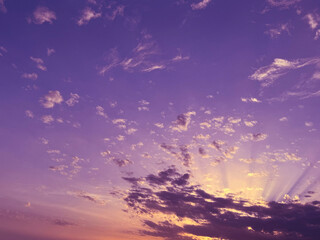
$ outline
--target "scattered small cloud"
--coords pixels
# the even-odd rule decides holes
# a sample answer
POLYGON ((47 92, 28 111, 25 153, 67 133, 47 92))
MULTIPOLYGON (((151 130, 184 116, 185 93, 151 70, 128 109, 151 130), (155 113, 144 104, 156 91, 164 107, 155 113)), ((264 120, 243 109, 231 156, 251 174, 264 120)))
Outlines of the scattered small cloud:
POLYGON ((139 103, 140 106, 138 106, 138 110, 141 111, 147 111, 151 110, 149 108, 150 103, 148 101, 144 100, 140 100, 139 103))
POLYGON ((268 136, 268 135, 263 133, 259 133, 255 134, 249 133, 249 134, 241 136, 241 140, 245 142, 250 141, 258 142, 261 141, 265 140, 268 136))
POLYGON ((28 110, 26 110, 25 113, 26 116, 30 118, 34 118, 34 115, 32 111, 28 110))
POLYGON ((257 121, 252 120, 254 121, 249 121, 245 120, 244 123, 247 127, 254 127, 257 123, 257 121))
POLYGON ((52 124, 50 123, 54 122, 54 118, 50 115, 44 115, 41 117, 41 121, 46 124, 52 124))
POLYGON ((49 142, 49 140, 43 137, 41 138, 40 139, 41 143, 45 145, 47 145, 49 142))
POLYGON ((96 106, 96 114, 105 118, 108 118, 107 114, 104 112, 104 108, 101 106, 96 106))
POLYGON ((38 78, 38 74, 34 73, 25 73, 21 75, 21 77, 27 79, 36 80, 38 78))
POLYGON ((305 122, 305 126, 308 127, 313 127, 314 123, 313 125, 313 122, 308 121, 310 122, 305 122))
POLYGON ((47 56, 50 56, 54 54, 55 53, 55 49, 51 48, 47 48, 47 56))
POLYGON ((33 13, 33 17, 27 19, 29 23, 34 22, 32 23, 38 24, 42 24, 46 22, 52 24, 55 19, 56 21, 56 16, 55 12, 54 12, 50 10, 46 7, 40 6, 41 7, 37 7, 37 8, 33 13))
POLYGON ((309 25, 312 30, 316 29, 320 22, 320 16, 318 14, 314 13, 310 13, 306 15, 305 18, 308 22, 309 25))
POLYGON ((43 71, 46 71, 47 69, 45 65, 44 66, 44 61, 40 58, 36 58, 31 56, 30 59, 37 64, 37 68, 43 71))
POLYGON ((132 164, 132 161, 131 161, 127 159, 112 158, 114 159, 112 159, 113 163, 114 163, 118 166, 120 167, 124 167, 128 165, 128 164, 132 164))
POLYGON ((189 130, 188 129, 188 127, 191 121, 191 116, 195 116, 196 114, 196 112, 192 111, 190 112, 186 112, 188 113, 181 114, 177 116, 177 120, 175 121, 173 126, 170 127, 172 130, 180 132, 189 130))
POLYGON ((252 98, 241 98, 241 101, 247 103, 251 102, 252 103, 261 103, 261 101, 256 98, 250 97, 252 98))
POLYGON ((93 19, 95 19, 101 17, 101 13, 96 12, 92 9, 90 7, 86 7, 82 12, 82 14, 77 22, 78 25, 80 26, 88 24, 89 21, 93 19))
POLYGON ((79 102, 80 96, 78 94, 70 93, 70 97, 67 101, 66 99, 66 104, 70 107, 75 105, 75 104, 79 102))
POLYGON ((60 93, 60 92, 56 90, 54 91, 49 91, 48 94, 43 97, 40 101, 40 102, 44 108, 52 108, 57 104, 61 104, 63 102, 63 98, 60 93))

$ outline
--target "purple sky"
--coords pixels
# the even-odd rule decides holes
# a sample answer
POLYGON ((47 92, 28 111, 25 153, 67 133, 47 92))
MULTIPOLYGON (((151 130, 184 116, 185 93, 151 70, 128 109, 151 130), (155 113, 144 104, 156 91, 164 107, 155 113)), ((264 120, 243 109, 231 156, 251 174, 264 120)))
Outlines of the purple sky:
POLYGON ((157 239, 161 240, 256 239, 317 239, 320 234, 320 148, 320 0, 126 0, 68 0, 60 1, 38 0, 0 0, 0 217, 0 240, 80 240, 157 239))

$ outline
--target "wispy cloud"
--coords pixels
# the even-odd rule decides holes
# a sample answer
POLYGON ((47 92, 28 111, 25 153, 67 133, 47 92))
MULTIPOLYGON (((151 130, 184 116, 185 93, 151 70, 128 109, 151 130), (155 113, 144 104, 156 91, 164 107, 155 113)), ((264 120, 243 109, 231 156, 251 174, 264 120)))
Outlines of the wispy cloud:
POLYGON ((274 39, 280 36, 283 32, 287 32, 288 34, 290 33, 289 30, 289 24, 287 23, 283 24, 281 24, 274 26, 270 26, 269 24, 268 28, 269 29, 265 31, 265 34, 269 35, 272 39, 274 39))
POLYGON ((130 72, 138 71, 143 72, 151 72, 156 70, 160 70, 167 69, 168 65, 173 64, 177 62, 190 59, 189 57, 180 55, 170 59, 164 59, 159 56, 161 56, 158 44, 153 39, 151 35, 144 32, 143 31, 142 36, 137 45, 126 57, 122 58, 119 55, 117 48, 113 48, 108 52, 107 58, 108 64, 103 67, 99 69, 99 74, 102 75, 117 67, 122 67, 123 70, 130 72))
POLYGON ((252 80, 256 80, 260 82, 262 87, 267 87, 271 85, 275 80, 289 72, 291 70, 300 68, 313 64, 319 63, 320 59, 318 58, 310 58, 298 59, 291 61, 283 59, 277 58, 275 58, 272 64, 259 68, 258 70, 253 73, 250 77, 252 80))
POLYGON ((123 16, 124 14, 124 9, 125 7, 121 5, 119 6, 117 6, 113 9, 112 10, 110 14, 107 14, 107 18, 112 21, 118 16, 123 16))
POLYGON ((152 66, 142 70, 144 72, 149 72, 160 69, 164 69, 166 67, 163 65, 155 65, 153 66, 152 66))
POLYGON ((302 1, 300 0, 267 0, 268 3, 272 6, 277 7, 281 7, 286 8, 290 6, 294 5, 302 1))
POLYGON ((55 19, 56 21, 56 16, 55 12, 54 12, 50 10, 46 7, 40 6, 41 7, 37 7, 35 11, 34 10, 32 19, 27 19, 29 23, 34 22, 32 23, 38 24, 42 24, 46 22, 52 24, 55 19))
POLYGON ((79 198, 82 198, 92 202, 100 205, 104 205, 106 204, 106 200, 102 199, 102 196, 98 195, 99 194, 94 194, 83 191, 78 191, 80 192, 68 192, 68 194, 75 196, 79 198))
POLYGON ((0 11, 4 13, 8 12, 7 11, 7 8, 5 6, 5 0, 0 0, 0 11))
POLYGON ((81 26, 87 24, 90 20, 95 19, 101 17, 101 13, 97 12, 96 12, 92 9, 90 7, 86 7, 82 12, 82 14, 77 22, 78 25, 81 26))
POLYGON ((191 8, 194 10, 198 10, 205 9, 211 1, 212 0, 203 0, 197 3, 193 3, 191 4, 191 8))

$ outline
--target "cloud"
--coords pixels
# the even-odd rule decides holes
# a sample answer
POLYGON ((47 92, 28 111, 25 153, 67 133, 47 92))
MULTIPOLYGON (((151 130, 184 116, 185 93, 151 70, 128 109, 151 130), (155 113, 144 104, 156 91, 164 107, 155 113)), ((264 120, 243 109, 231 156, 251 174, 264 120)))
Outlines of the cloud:
POLYGON ((81 26, 87 24, 90 20, 95 19, 101 17, 101 13, 96 12, 92 9, 90 7, 86 7, 82 12, 82 14, 78 21, 77 22, 78 25, 81 26))
POLYGON ((182 114, 178 115, 177 118, 177 119, 174 123, 174 125, 170 127, 173 131, 179 131, 177 132, 187 131, 188 129, 188 127, 191 121, 191 116, 197 115, 196 114, 196 112, 192 111, 193 112, 189 112, 182 114))
POLYGON ((269 28, 269 29, 265 31, 265 34, 269 35, 272 39, 274 39, 280 36, 283 32, 287 32, 288 34, 290 33, 289 30, 289 25, 287 22, 286 24, 282 24, 275 26, 271 27, 270 25, 269 28))
POLYGON ((154 65, 152 66, 142 70, 144 72, 150 72, 156 70, 164 69, 166 67, 163 65, 154 65))
POLYGON ((157 43, 153 40, 151 35, 144 32, 142 32, 142 36, 135 48, 133 48, 130 54, 125 57, 121 58, 116 48, 111 49, 107 57, 108 64, 103 67, 99 69, 99 74, 103 75, 114 68, 121 67, 124 71, 131 72, 137 71, 142 72, 152 72, 156 70, 161 70, 166 69, 168 64, 172 64, 177 61, 170 59, 164 59, 159 52, 159 48, 157 43))
POLYGON ((315 29, 316 29, 320 22, 320 16, 318 14, 314 13, 315 14, 310 13, 306 15, 305 18, 307 20, 310 27, 310 28, 314 30, 315 29))
POLYGON ((46 22, 50 23, 51 25, 53 22, 53 20, 56 20, 56 16, 55 12, 54 12, 50 10, 46 7, 38 7, 33 13, 33 17, 30 21, 30 19, 27 21, 31 22, 31 21, 36 24, 42 24, 46 22))
POLYGON ((252 120, 254 121, 249 121, 245 120, 244 123, 247 127, 254 127, 257 123, 257 121, 252 120))
POLYGON ((305 126, 308 127, 312 127, 314 125, 313 122, 305 122, 305 126))
POLYGON ((32 111, 28 110, 26 110, 25 113, 26 116, 30 118, 34 118, 34 115, 32 111))
POLYGON ((96 114, 105 118, 108 118, 107 114, 104 112, 104 108, 101 106, 96 106, 96 114))
POLYGON ((38 74, 34 73, 25 73, 20 77, 28 79, 35 80, 38 78, 38 74))
POLYGON ((63 102, 63 98, 60 93, 60 92, 56 90, 54 91, 49 91, 48 94, 43 97, 40 101, 43 107, 48 108, 52 108, 56 105, 54 104, 61 104, 63 102))
POLYGON ((300 2, 302 0, 267 0, 267 1, 271 6, 278 7, 287 8, 300 2))
POLYGON ((123 167, 129 165, 127 164, 132 164, 132 161, 131 161, 127 159, 114 158, 112 159, 113 163, 114 163, 120 167, 123 167))
POLYGON ((113 9, 111 13, 107 15, 107 18, 112 21, 118 16, 123 16, 124 14, 124 9, 125 7, 121 5, 122 6, 118 6, 114 9, 113 9))
POLYGON ((141 111, 147 111, 151 110, 149 108, 150 103, 148 101, 144 100, 140 100, 139 103, 140 106, 138 106, 138 110, 141 111))
POLYGON ((262 153, 259 157, 260 160, 264 162, 289 162, 297 162, 302 160, 302 158, 298 156, 294 153, 289 153, 282 150, 276 150, 278 151, 270 152, 266 152, 262 153))
POLYGON ((50 56, 55 53, 55 49, 49 48, 47 48, 47 55, 50 56))
POLYGON ((172 61, 183 61, 188 60, 191 58, 188 56, 183 56, 180 54, 178 55, 173 58, 172 57, 172 61))
POLYGON ((207 193, 200 185, 191 185, 188 181, 190 177, 190 173, 180 174, 173 166, 166 170, 162 171, 157 174, 150 174, 145 177, 145 183, 142 187, 138 178, 127 181, 133 183, 131 187, 124 198, 127 206, 142 217, 145 217, 143 221, 144 225, 144 229, 139 230, 142 235, 159 237, 166 240, 176 239, 185 240, 197 239, 201 237, 242 240, 253 239, 257 240, 294 239, 317 239, 320 230, 320 226, 317 224, 320 220, 320 209, 316 202, 309 204, 301 204, 294 201, 284 202, 265 202, 264 204, 252 202, 244 199, 237 199, 232 195, 222 197, 207 193), (157 220, 151 220, 146 218, 151 215, 155 219, 158 215, 163 217, 166 221, 154 222, 157 220), (178 217, 179 220, 174 220, 173 216, 178 217))
POLYGON ((249 141, 253 141, 256 142, 265 140, 268 136, 267 134, 259 133, 255 134, 249 133, 249 134, 241 136, 241 140, 245 142, 249 141))
POLYGON ((261 103, 261 101, 256 98, 251 98, 253 97, 249 98, 241 98, 241 101, 247 103, 249 102, 254 103, 261 103))
POLYGON ((272 64, 265 66, 260 68, 256 71, 249 77, 253 80, 255 80, 261 82, 261 86, 263 87, 267 87, 271 85, 275 80, 289 72, 291 70, 298 69, 309 65, 316 64, 320 62, 320 58, 310 58, 298 59, 291 61, 283 59, 277 58, 275 58, 272 64))
POLYGON ((119 54, 117 48, 112 48, 107 55, 107 59, 106 59, 109 63, 105 66, 100 69, 99 72, 100 75, 103 75, 112 69, 118 66, 120 61, 119 54))
POLYGON ((0 46, 0 56, 3 56, 3 53, 7 53, 8 52, 6 48, 2 46, 0 46))
POLYGON ((205 9, 211 1, 212 0, 203 0, 197 3, 193 3, 191 4, 191 8, 194 10, 198 10, 205 9))
POLYGON ((70 97, 66 102, 67 105, 71 107, 72 106, 73 106, 77 103, 79 102, 80 96, 78 94, 70 93, 70 97))
POLYGON ((188 149, 188 146, 186 145, 182 145, 178 146, 166 144, 167 143, 162 143, 161 145, 160 143, 160 148, 167 153, 174 157, 185 166, 189 168, 192 162, 192 156, 188 149))
POLYGON ((5 0, 0 0, 0 11, 4 13, 8 12, 7 11, 6 7, 5 6, 5 2, 4 4, 5 0))
POLYGON ((49 140, 43 137, 41 138, 40 139, 41 143, 45 145, 47 145, 49 142, 49 140))
POLYGON ((61 226, 65 227, 63 226, 72 226, 76 225, 74 223, 59 219, 56 219, 51 222, 55 225, 61 226))
POLYGON ((317 29, 314 39, 314 40, 318 40, 320 37, 320 29, 317 29))
POLYGON ((106 204, 106 200, 102 199, 103 197, 99 195, 90 193, 83 191, 79 191, 77 192, 66 192, 70 195, 80 198, 82 198, 89 201, 100 205, 104 205, 106 204))
POLYGON ((288 119, 287 117, 283 117, 279 119, 280 122, 284 122, 289 120, 288 119))
POLYGON ((30 59, 36 63, 37 64, 37 68, 43 71, 46 71, 47 69, 45 65, 44 66, 44 61, 40 58, 36 58, 31 56, 30 59))
POLYGON ((46 124, 51 124, 54 120, 54 118, 50 115, 44 115, 41 117, 41 121, 46 124))

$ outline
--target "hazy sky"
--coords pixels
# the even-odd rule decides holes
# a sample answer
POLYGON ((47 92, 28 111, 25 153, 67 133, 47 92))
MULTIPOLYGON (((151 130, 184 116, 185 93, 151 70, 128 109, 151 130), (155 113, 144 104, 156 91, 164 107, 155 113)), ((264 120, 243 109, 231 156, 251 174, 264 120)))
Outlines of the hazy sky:
POLYGON ((315 0, 60 0, 0 0, 0 235, 0 240, 144 240, 273 239, 317 239, 320 235, 320 50, 320 0, 315 0))

